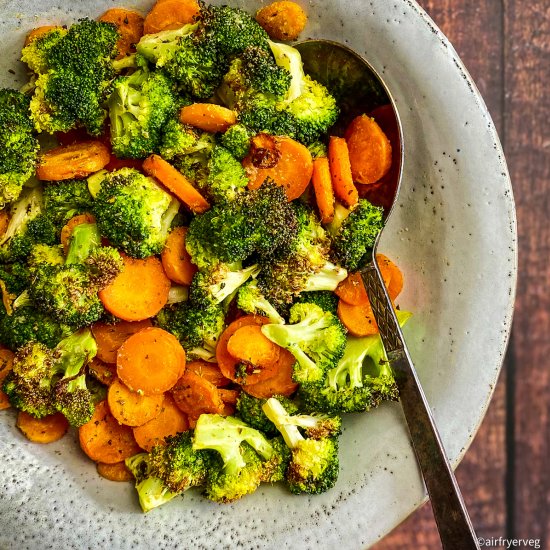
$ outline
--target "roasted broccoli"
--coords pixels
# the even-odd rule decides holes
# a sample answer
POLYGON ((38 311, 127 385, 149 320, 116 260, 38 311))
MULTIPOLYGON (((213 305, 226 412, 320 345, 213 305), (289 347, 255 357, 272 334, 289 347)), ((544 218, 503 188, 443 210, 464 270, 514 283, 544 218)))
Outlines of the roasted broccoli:
MULTIPOLYGON (((278 431, 274 424, 267 418, 262 408, 268 399, 264 398, 257 398, 242 391, 237 399, 236 408, 236 414, 240 419, 251 427, 260 431, 269 436, 277 435, 278 431)), ((289 414, 296 414, 298 411, 298 405, 290 399, 284 396, 280 396, 276 395, 275 397, 282 403, 289 414)))
POLYGON ((236 159, 241 160, 248 155, 250 149, 252 134, 243 124, 234 124, 224 133, 220 137, 220 142, 236 159))
POLYGON ((130 168, 124 168, 105 174, 99 185, 99 191, 95 198, 93 210, 101 235, 107 238, 111 244, 135 258, 144 258, 161 252, 169 233, 171 223, 179 208, 179 202, 166 192, 151 178, 147 177, 137 170, 130 168))
POLYGON ((246 283, 239 288, 237 296, 237 306, 243 311, 248 314, 261 315, 269 318, 272 323, 284 324, 285 320, 279 313, 271 303, 267 300, 258 287, 256 279, 255 279, 246 283))
POLYGON ((316 291, 302 292, 297 299, 295 303, 310 303, 318 305, 322 309, 337 315, 337 311, 339 298, 334 292, 328 291, 316 291))
MULTIPOLYGON (((207 146, 206 140, 199 144, 199 136, 194 129, 180 122, 174 118, 170 118, 166 123, 162 131, 162 135, 159 148, 160 155, 166 160, 171 160, 180 155, 190 154, 202 149, 207 146)), ((209 143, 207 148, 211 149, 211 143, 209 143)))
POLYGON ((0 208, 17 199, 20 195, 24 185, 34 173, 36 168, 39 145, 33 134, 33 125, 29 118, 30 99, 18 91, 7 89, 0 89, 0 208))
POLYGON ((61 229, 69 219, 77 215, 92 211, 93 198, 88 188, 87 181, 74 179, 61 181, 54 184, 48 184, 44 186, 44 212, 52 221, 57 228, 61 229))

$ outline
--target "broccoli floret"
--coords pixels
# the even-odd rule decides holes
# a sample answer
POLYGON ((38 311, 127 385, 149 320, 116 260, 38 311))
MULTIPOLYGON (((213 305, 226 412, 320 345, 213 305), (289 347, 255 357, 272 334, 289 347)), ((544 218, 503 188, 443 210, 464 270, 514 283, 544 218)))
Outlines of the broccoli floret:
MULTIPOLYGON (((313 411, 322 411, 333 414, 343 412, 357 412, 366 411, 376 407, 384 400, 398 400, 398 392, 394 377, 386 356, 380 334, 363 337, 348 337, 343 356, 336 367, 328 371, 326 382, 322 385, 303 384, 299 390, 301 399, 306 409, 313 411)), ((403 326, 411 316, 410 312, 396 311, 399 324, 403 326)))
POLYGON ((164 127, 159 150, 160 155, 166 160, 170 160, 179 155, 184 155, 195 151, 198 143, 199 137, 195 131, 189 126, 181 123, 177 120, 171 117, 164 127))
POLYGON ((101 247, 101 238, 96 224, 81 224, 73 230, 66 261, 62 264, 36 261, 32 269, 33 283, 29 290, 31 298, 38 308, 63 323, 79 328, 98 320, 105 311, 97 293, 110 283, 122 269, 122 260, 118 252, 110 247, 101 247))
POLYGON ((93 396, 86 386, 85 368, 97 352, 97 345, 89 328, 73 334, 62 340, 53 350, 38 342, 30 342, 16 352, 12 371, 6 379, 3 387, 12 405, 38 418, 42 417, 57 411, 62 412, 72 426, 80 426, 91 419, 94 409, 93 396))
POLYGON ((308 149, 313 159, 324 157, 327 157, 327 146, 324 142, 320 141, 316 141, 309 144, 308 149))
POLYGON ((328 291, 312 291, 301 293, 295 303, 309 303, 316 304, 324 310, 337 315, 337 311, 339 298, 334 292, 328 291))
POLYGON ((173 85, 167 76, 157 70, 152 72, 144 67, 137 70, 129 76, 120 77, 115 80, 112 93, 109 99, 109 109, 111 142, 113 150, 116 156, 124 158, 144 158, 159 149, 163 127, 176 108, 173 85))
MULTIPOLYGON (((236 403, 236 415, 245 423, 269 436, 277 435, 278 431, 274 424, 267 418, 262 408, 267 399, 254 397, 242 391, 239 396, 236 403)), ((275 396, 281 402, 290 415, 298 413, 298 407, 296 403, 290 399, 284 396, 279 396, 275 396)))
POLYGON ((171 223, 179 208, 179 202, 157 184, 154 180, 131 168, 123 168, 106 174, 100 185, 99 191, 95 198, 93 210, 101 235, 107 238, 111 244, 135 258, 144 258, 161 252, 169 233, 171 223))
POLYGON ((0 208, 17 199, 20 195, 24 185, 35 172, 39 147, 38 141, 33 135, 33 126, 29 119, 30 99, 18 91, 7 89, 0 89, 0 208))
POLYGON ((373 205, 365 199, 360 199, 356 207, 351 212, 341 205, 337 206, 334 221, 326 228, 332 238, 332 254, 335 261, 350 271, 355 271, 370 259, 376 239, 383 227, 383 209, 373 205))
POLYGON ((68 220, 77 215, 92 211, 93 198, 88 189, 87 180, 79 180, 66 180, 50 184, 44 185, 44 210, 46 214, 58 228, 62 227, 68 220))
POLYGON ((0 280, 6 292, 18 296, 28 288, 30 281, 30 276, 28 268, 23 261, 20 261, 9 264, 0 264, 0 280))
POLYGON ((182 302, 177 304, 166 306, 159 312, 156 318, 156 325, 173 334, 180 342, 184 348, 188 358, 203 359, 209 361, 215 360, 215 351, 218 340, 225 326, 223 310, 220 305, 212 303, 207 305, 197 306, 188 302, 182 302))
POLYGON ((221 145, 225 147, 236 159, 241 160, 245 158, 248 154, 250 149, 251 139, 253 135, 243 124, 233 124, 226 132, 221 135, 220 140, 221 145))
POLYGON ((265 475, 262 465, 264 460, 270 460, 273 456, 273 447, 261 432, 252 428, 235 417, 225 417, 215 414, 202 414, 199 418, 195 428, 193 440, 193 450, 211 449, 220 454, 213 462, 206 481, 206 498, 219 502, 226 503, 231 502, 255 491, 265 475))
POLYGON ((107 112, 102 105, 108 96, 114 72, 112 61, 116 55, 116 43, 119 36, 116 26, 110 23, 84 19, 70 27, 66 33, 56 28, 29 44, 22 52, 22 58, 27 61, 38 76, 30 106, 32 120, 37 131, 52 133, 59 131, 65 132, 78 126, 84 126, 91 135, 100 135, 107 112))
POLYGON ((214 135, 206 132, 201 132, 198 136, 194 144, 177 154, 173 159, 174 166, 186 176, 197 188, 205 188, 207 185, 207 181, 209 170, 209 162, 215 143, 215 139, 214 135))
POLYGON ((261 329, 263 334, 274 343, 287 349, 293 354, 297 361, 294 367, 293 379, 299 383, 320 383, 324 382, 328 370, 337 365, 343 354, 346 341, 345 329, 336 316, 332 313, 323 311, 319 306, 312 304, 296 304, 290 309, 289 324, 285 325, 277 324, 264 324, 261 329))
POLYGON ((324 492, 332 488, 337 481, 339 466, 337 437, 341 430, 341 418, 321 415, 291 415, 276 398, 269 398, 263 406, 264 413, 274 424, 281 433, 286 444, 291 449, 291 459, 286 474, 286 479, 292 492, 296 494, 304 493, 317 494, 324 492), (299 430, 304 430, 305 436, 299 430))
POLYGON ((237 306, 246 313, 268 317, 271 323, 284 324, 285 322, 284 318, 280 315, 273 305, 267 300, 258 287, 256 279, 248 282, 239 288, 237 296, 237 306))
POLYGON ((203 190, 207 196, 212 202, 231 201, 248 185, 248 179, 244 169, 239 161, 233 157, 229 151, 221 146, 218 145, 213 147, 207 167, 208 174, 205 182, 197 181, 200 187, 201 182, 204 185, 203 190))

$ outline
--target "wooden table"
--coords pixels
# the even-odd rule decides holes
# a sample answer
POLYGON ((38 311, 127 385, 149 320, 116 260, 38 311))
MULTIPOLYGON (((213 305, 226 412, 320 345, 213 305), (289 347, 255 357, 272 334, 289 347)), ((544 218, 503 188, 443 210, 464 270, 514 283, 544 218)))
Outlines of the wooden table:
MULTIPOLYGON (((550 129, 550 0, 419 0, 422 6, 451 41, 471 74, 488 106, 504 147, 513 185, 519 228, 519 276, 514 323, 508 351, 492 403, 478 435, 456 473, 478 535, 483 538, 540 539, 540 548, 550 548, 550 129)), ((424 506, 375 546, 375 550, 436 549, 441 547, 429 504, 424 506)))

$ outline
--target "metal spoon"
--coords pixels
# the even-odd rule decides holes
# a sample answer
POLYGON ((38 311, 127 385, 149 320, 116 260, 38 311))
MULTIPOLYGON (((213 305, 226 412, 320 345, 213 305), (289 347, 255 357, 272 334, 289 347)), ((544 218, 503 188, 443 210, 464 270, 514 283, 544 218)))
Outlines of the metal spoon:
MULTIPOLYGON (((360 271, 400 393, 400 400, 413 445, 432 505, 443 548, 450 550, 480 549, 479 544, 453 472, 450 466, 427 401, 417 376, 375 258, 380 235, 375 244, 371 260, 360 271)), ((336 96, 342 109, 341 115, 332 133, 340 134, 354 117, 384 107, 385 121, 389 128, 384 128, 392 141, 393 165, 389 180, 384 183, 386 221, 391 213, 400 187, 402 171, 403 147, 401 124, 395 103, 386 85, 369 63, 350 49, 338 43, 325 40, 310 40, 296 45, 302 56, 305 72, 322 83, 336 96)))

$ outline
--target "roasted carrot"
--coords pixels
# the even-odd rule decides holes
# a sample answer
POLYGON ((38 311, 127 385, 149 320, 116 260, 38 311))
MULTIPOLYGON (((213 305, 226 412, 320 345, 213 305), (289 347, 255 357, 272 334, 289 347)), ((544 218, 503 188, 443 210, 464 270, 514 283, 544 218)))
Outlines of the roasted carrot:
POLYGON ((225 107, 219 105, 208 103, 195 103, 184 107, 180 110, 179 120, 181 122, 208 132, 225 132, 231 126, 236 124, 237 120, 235 112, 225 107))
POLYGON ((127 321, 141 321, 156 315, 166 303, 171 285, 170 281, 165 274, 160 261, 157 257, 153 256, 143 259, 137 259, 121 254, 124 264, 122 272, 105 288, 99 292, 99 296, 105 308, 115 316, 127 321))
POLYGON ((252 139, 250 154, 242 161, 249 180, 249 189, 258 189, 268 177, 277 184, 284 187, 289 201, 293 200, 302 195, 311 180, 313 169, 313 161, 309 150, 302 144, 286 136, 270 136, 266 138, 264 133, 252 139))
POLYGON ((84 213, 75 216, 68 220, 68 222, 64 225, 62 229, 60 238, 65 254, 67 254, 69 249, 70 244, 70 240, 75 227, 82 224, 92 224, 96 222, 95 218, 92 214, 88 213, 84 213))
POLYGON ((133 392, 117 378, 109 387, 107 398, 111 414, 122 424, 134 427, 142 425, 158 416, 160 413, 164 398, 164 394, 150 395, 145 395, 133 392))
POLYGON ((206 379, 199 376, 192 372, 186 372, 178 381, 172 392, 174 400, 179 409, 191 418, 196 419, 202 414, 221 414, 224 405, 217 387, 206 379))
POLYGON ((144 26, 144 34, 151 34, 170 29, 177 29, 188 23, 192 23, 199 12, 199 6, 196 0, 160 0, 155 3, 145 19, 144 26))
POLYGON ((117 42, 117 49, 118 51, 117 60, 124 57, 135 51, 135 46, 144 33, 144 20, 143 16, 135 11, 123 8, 110 8, 99 17, 99 21, 109 22, 115 24, 118 30, 120 36, 117 42))
POLYGON ((0 237, 3 236, 6 231, 9 224, 10 218, 9 212, 8 209, 2 209, 4 210, 0 210, 0 237))
POLYGON ((190 285, 193 277, 198 268, 191 262, 191 258, 185 247, 185 240, 187 231, 187 227, 177 227, 172 230, 167 239, 161 255, 162 264, 165 272, 169 279, 176 283, 184 285, 190 285))
POLYGON ((403 275, 400 269, 393 261, 383 254, 377 254, 376 259, 382 274, 390 299, 395 300, 402 290, 404 281, 403 275))
POLYGON ((104 478, 111 481, 120 482, 132 481, 134 478, 133 474, 130 471, 126 466, 125 461, 110 464, 102 462, 97 462, 96 467, 98 474, 104 478))
POLYGON ((144 424, 133 429, 134 436, 139 446, 144 450, 150 452, 155 445, 164 445, 166 437, 175 435, 188 430, 189 426, 187 415, 177 407, 173 398, 169 393, 166 393, 160 413, 157 417, 144 424))
POLYGON ((10 350, 3 347, 0 351, 0 410, 6 409, 10 407, 10 403, 8 398, 4 391, 1 389, 4 381, 9 372, 12 370, 13 364, 14 353, 10 350))
POLYGON ((339 137, 331 136, 329 141, 328 152, 329 162, 332 184, 336 198, 343 204, 348 207, 352 207, 356 205, 358 201, 358 192, 356 187, 353 182, 348 146, 345 139, 339 137))
POLYGON ((221 398, 225 405, 229 404, 231 405, 235 405, 239 396, 240 392, 239 390, 231 389, 219 389, 219 394, 221 398))
POLYGON ((184 175, 158 155, 153 154, 146 159, 143 163, 143 170, 149 175, 155 178, 195 213, 201 213, 209 209, 210 205, 202 195, 196 190, 188 179, 184 175))
POLYGON ((79 428, 79 443, 85 454, 94 461, 110 464, 120 462, 141 451, 135 440, 132 430, 129 426, 121 425, 110 412, 106 399, 97 404, 91 420, 79 428))
POLYGON ((171 389, 182 375, 185 369, 185 351, 175 336, 168 332, 156 327, 150 327, 130 336, 118 350, 117 359, 117 373, 122 382, 131 390, 146 395, 156 395, 161 394, 171 389))
POLYGON ((341 300, 351 305, 366 305, 370 303, 360 273, 350 273, 345 280, 340 283, 334 292, 341 300))
POLYGON ((98 348, 96 356, 99 359, 107 363, 116 363, 117 352, 121 345, 133 334, 145 328, 152 327, 152 322, 148 319, 132 322, 122 321, 112 324, 108 324, 100 321, 91 325, 92 333, 96 341, 98 348))
POLYGON ((268 398, 277 395, 281 395, 290 396, 297 390, 298 386, 293 380, 293 367, 296 361, 293 355, 287 350, 283 349, 280 354, 275 374, 271 377, 252 385, 243 386, 243 391, 255 397, 262 398, 268 398))
POLYGON ((370 302, 364 305, 352 305, 347 303, 340 299, 338 305, 338 316, 351 335, 359 337, 366 336, 378 333, 378 327, 371 307, 370 302))
POLYGON ((24 43, 24 47, 28 46, 31 42, 43 36, 49 32, 55 29, 60 29, 61 27, 53 25, 45 25, 31 29, 27 34, 24 43))
POLYGON ((30 441, 38 443, 50 443, 58 440, 66 434, 69 424, 65 417, 61 413, 57 413, 41 418, 36 418, 23 411, 19 411, 17 418, 16 425, 21 431, 30 441))
POLYGON ((100 141, 94 140, 89 140, 55 148, 48 151, 40 155, 38 167, 36 173, 38 179, 48 181, 58 181, 75 178, 83 178, 104 168, 110 162, 110 152, 108 147, 100 141))
POLYGON ((348 147, 353 180, 365 184, 372 184, 381 179, 390 169, 392 162, 392 149, 390 141, 374 119, 366 115, 360 115, 353 120, 346 130, 345 137, 348 147))
POLYGON ((224 387, 230 384, 232 381, 225 377, 216 363, 213 363, 202 360, 194 360, 186 364, 186 372, 192 372, 204 378, 218 387, 224 387))
POLYGON ((90 374, 100 382, 106 386, 110 386, 117 378, 116 369, 116 365, 104 362, 96 356, 92 360, 88 365, 88 370, 90 374))
POLYGON ((329 223, 333 220, 335 211, 335 200, 328 159, 325 157, 320 157, 313 160, 313 165, 312 182, 319 211, 321 222, 325 224, 329 223))
POLYGON ((307 22, 307 16, 303 9, 296 3, 288 0, 278 0, 262 8, 257 12, 255 17, 258 22, 266 31, 272 39, 282 41, 291 41, 296 40, 305 27, 307 22))
POLYGON ((260 325, 246 325, 236 330, 227 341, 227 351, 242 363, 255 367, 257 366, 263 369, 272 367, 278 360, 281 347, 276 345, 263 335, 260 325))

